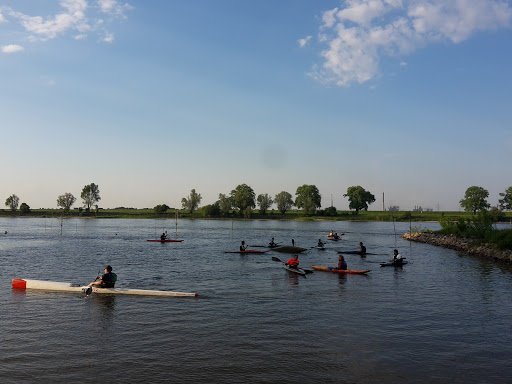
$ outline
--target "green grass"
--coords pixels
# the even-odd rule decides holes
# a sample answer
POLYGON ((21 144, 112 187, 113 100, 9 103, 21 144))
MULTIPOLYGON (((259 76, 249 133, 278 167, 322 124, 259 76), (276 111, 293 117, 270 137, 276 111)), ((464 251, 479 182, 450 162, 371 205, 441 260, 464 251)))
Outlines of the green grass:
MULTIPOLYGON (((406 222, 413 221, 413 222, 430 221, 434 222, 441 221, 453 222, 461 220, 472 220, 473 214, 466 212, 418 212, 400 211, 396 212, 382 211, 360 211, 357 215, 352 211, 337 211, 337 216, 325 216, 319 215, 308 216, 304 215, 302 211, 288 211, 284 215, 276 210, 272 210, 263 215, 258 212, 258 210, 253 210, 249 219, 306 220, 353 221, 381 221, 385 222, 396 221, 406 222)), ((93 212, 88 215, 84 212, 80 213, 76 209, 66 216, 77 217, 116 218, 174 219, 176 214, 176 210, 172 209, 162 214, 155 213, 153 209, 136 209, 120 208, 118 209, 100 209, 96 214, 93 212)), ((19 211, 13 212, 4 209, 0 211, 0 217, 52 217, 57 218, 62 216, 63 212, 61 209, 32 209, 30 213, 22 215, 19 211)), ((192 214, 183 210, 178 211, 179 218, 204 218, 200 209, 192 214)), ((231 210, 230 214, 224 217, 215 217, 215 219, 243 219, 237 212, 231 210)), ((512 212, 507 212, 502 214, 505 221, 512 221, 512 212)))

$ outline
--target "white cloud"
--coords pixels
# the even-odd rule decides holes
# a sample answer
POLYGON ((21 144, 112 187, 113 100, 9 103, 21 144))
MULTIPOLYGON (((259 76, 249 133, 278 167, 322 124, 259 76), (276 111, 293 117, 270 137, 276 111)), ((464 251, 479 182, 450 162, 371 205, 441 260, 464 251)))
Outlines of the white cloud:
POLYGON ((510 3, 502 0, 346 0, 341 8, 336 8, 324 12, 322 19, 323 23, 319 32, 318 41, 326 46, 321 55, 324 59, 323 65, 311 75, 324 82, 333 83, 342 86, 369 81, 378 75, 379 63, 382 57, 387 56, 398 57, 406 55, 428 44, 442 41, 461 42, 469 38, 478 31, 492 30, 510 26, 512 19, 512 8, 510 3))
POLYGON ((42 40, 52 39, 65 32, 71 29, 83 30, 89 28, 86 22, 85 13, 87 6, 87 2, 84 0, 62 0, 60 3, 61 7, 64 8, 64 12, 58 14, 51 18, 44 19, 42 16, 29 16, 19 12, 13 11, 11 12, 11 16, 18 19, 23 27, 29 32, 40 38, 42 40))
POLYGON ((101 10, 104 13, 117 16, 125 17, 125 12, 133 9, 133 7, 126 3, 122 4, 116 0, 98 0, 98 3, 101 10))
POLYGON ((5 22, 6 22, 5 18, 2 14, 1 12, 0 15, 0 23, 5 22))
POLYGON ((7 54, 20 52, 24 50, 24 49, 22 46, 18 45, 10 44, 12 45, 6 45, 1 47, 1 52, 7 54))
POLYGON ((104 42, 111 43, 114 41, 114 35, 111 33, 107 33, 103 39, 104 42))
POLYGON ((312 36, 307 36, 306 38, 300 39, 298 41, 299 45, 301 48, 305 47, 310 40, 311 40, 312 36))
MULTIPOLYGON (((11 18, 17 21, 28 34, 22 38, 32 42, 44 41, 68 34, 75 40, 81 40, 86 38, 88 33, 94 33, 101 36, 105 34, 105 28, 111 26, 112 20, 119 16, 125 18, 126 12, 134 8, 126 3, 121 3, 117 0, 93 0, 98 5, 91 7, 92 0, 60 0, 61 11, 55 15, 46 16, 28 15, 7 7, 3 8, 3 12, 11 18), (101 18, 106 14, 111 16, 107 23, 101 18)), ((101 38, 102 41, 113 42, 113 33, 108 33, 106 36, 101 38)), ((2 14, 0 14, 0 22, 6 21, 2 14)))

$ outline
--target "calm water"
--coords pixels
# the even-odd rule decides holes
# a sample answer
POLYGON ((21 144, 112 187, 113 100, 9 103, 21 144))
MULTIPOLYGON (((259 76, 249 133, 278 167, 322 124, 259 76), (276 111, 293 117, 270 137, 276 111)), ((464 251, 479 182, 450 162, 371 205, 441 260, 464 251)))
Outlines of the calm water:
MULTIPOLYGON (((396 236, 393 223, 384 223, 179 220, 178 235, 184 243, 146 243, 166 229, 174 235, 176 228, 173 220, 103 220, 71 219, 64 222, 63 235, 56 219, 0 219, 0 383, 91 383, 102 379, 109 382, 250 383, 506 383, 512 378, 512 268, 449 250, 405 241, 396 236), (370 252, 382 254, 377 256, 346 255, 350 269, 371 269, 369 276, 343 275, 315 272, 306 278, 288 274, 271 256, 286 260, 289 255, 270 252, 265 255, 223 254, 227 250, 237 250, 241 239, 252 245, 266 245, 272 236, 280 242, 311 248, 332 229, 346 234, 341 242, 329 242, 327 251, 311 249, 300 255, 301 265, 335 265, 337 258, 336 250, 356 249, 359 241, 363 241, 370 252), (89 283, 108 262, 119 276, 118 287, 199 292, 199 298, 165 298, 117 296, 83 296, 69 293, 21 292, 11 290, 11 279, 21 278, 89 283), (401 269, 379 267, 379 262, 387 260, 396 246, 410 263, 401 269)), ((398 236, 409 230, 409 223, 395 224, 398 236)), ((418 227, 437 228, 437 224, 412 224, 418 227)))

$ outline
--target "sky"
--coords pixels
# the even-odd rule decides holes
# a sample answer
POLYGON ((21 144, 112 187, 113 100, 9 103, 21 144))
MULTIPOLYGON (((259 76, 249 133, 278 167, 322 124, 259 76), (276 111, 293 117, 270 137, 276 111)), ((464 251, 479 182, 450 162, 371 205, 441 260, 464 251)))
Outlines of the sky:
POLYGON ((32 208, 56 208, 57 197, 69 191, 77 198, 76 207, 81 206, 81 189, 92 182, 100 186, 100 207, 152 208, 159 203, 181 208, 181 199, 195 189, 202 197, 201 205, 210 204, 245 182, 258 194, 294 193, 303 184, 316 185, 322 196, 322 206, 348 210, 347 187, 360 185, 377 197, 370 210, 392 206, 408 211, 417 206, 445 211, 461 210, 459 203, 468 187, 479 186, 489 190, 489 204, 494 205, 512 182, 512 0, 261 0, 257 1, 215 0, 174 1, 161 0, 0 0, 0 202, 15 194, 32 208))

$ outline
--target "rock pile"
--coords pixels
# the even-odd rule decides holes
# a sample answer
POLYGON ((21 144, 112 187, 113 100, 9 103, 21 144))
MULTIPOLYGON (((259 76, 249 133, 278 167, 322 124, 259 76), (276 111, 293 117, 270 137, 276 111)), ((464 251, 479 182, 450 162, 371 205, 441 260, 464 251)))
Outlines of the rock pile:
POLYGON ((463 238, 456 235, 446 235, 431 233, 416 232, 411 234, 407 233, 400 237, 404 239, 443 247, 456 250, 483 257, 508 262, 512 262, 512 250, 498 250, 493 244, 483 243, 470 239, 463 238))

